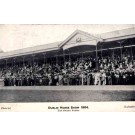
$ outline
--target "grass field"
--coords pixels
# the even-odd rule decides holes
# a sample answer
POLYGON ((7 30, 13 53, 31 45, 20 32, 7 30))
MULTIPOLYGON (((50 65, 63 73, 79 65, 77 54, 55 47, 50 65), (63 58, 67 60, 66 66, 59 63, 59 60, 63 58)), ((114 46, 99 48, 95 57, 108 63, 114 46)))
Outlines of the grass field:
POLYGON ((0 103, 6 103, 25 102, 79 102, 98 101, 135 101, 135 86, 50 86, 52 87, 46 86, 37 86, 33 87, 0 87, 0 103))

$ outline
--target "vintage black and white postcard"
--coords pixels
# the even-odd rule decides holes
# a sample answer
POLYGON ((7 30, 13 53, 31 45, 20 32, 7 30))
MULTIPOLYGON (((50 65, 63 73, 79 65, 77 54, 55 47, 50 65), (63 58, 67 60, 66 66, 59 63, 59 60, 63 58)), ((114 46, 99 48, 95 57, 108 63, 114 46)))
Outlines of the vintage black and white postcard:
POLYGON ((135 37, 135 24, 107 25, 100 24, 78 25, 42 25, 29 25, 18 24, 12 25, 1 25, 0 26, 0 111, 55 111, 62 112, 95 111, 135 111, 135 37))

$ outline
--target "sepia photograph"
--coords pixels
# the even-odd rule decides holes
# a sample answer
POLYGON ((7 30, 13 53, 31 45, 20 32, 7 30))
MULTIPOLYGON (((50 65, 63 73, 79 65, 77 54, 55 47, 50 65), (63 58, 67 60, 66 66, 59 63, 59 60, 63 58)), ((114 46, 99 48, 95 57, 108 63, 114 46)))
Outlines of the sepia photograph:
MULTIPOLYGON (((32 24, 26 25, 20 24, 8 25, 1 24, 0 27, 0 103, 31 103, 62 102, 99 102, 122 101, 135 101, 135 24, 113 24, 103 24, 75 25, 54 25, 32 24)), ((56 107, 48 107, 48 109, 59 109, 56 107)))

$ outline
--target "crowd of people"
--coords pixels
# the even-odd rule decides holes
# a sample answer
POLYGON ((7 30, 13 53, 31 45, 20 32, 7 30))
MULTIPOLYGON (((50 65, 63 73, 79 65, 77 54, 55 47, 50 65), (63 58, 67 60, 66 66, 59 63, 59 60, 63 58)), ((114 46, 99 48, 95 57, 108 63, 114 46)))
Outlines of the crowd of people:
POLYGON ((70 85, 135 85, 135 66, 133 62, 127 57, 123 57, 122 59, 118 56, 114 57, 114 58, 107 56, 102 57, 98 57, 98 59, 93 58, 89 56, 90 57, 87 57, 79 58, 73 61, 71 60, 67 61, 62 64, 44 64, 38 65, 37 63, 31 64, 24 64, 21 66, 16 65, 12 66, 8 66, 0 69, 0 76, 4 81, 4 85, 7 86, 49 86, 70 85))

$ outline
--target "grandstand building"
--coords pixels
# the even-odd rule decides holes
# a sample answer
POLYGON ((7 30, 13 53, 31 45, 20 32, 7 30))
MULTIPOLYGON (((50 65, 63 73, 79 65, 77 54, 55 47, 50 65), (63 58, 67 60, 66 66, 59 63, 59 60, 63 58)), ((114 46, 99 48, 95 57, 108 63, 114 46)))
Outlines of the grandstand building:
POLYGON ((104 33, 100 35, 93 35, 89 33, 79 30, 74 31, 69 37, 67 37, 64 41, 42 45, 26 48, 12 51, 8 52, 2 52, 0 49, 0 66, 1 70, 3 68, 7 69, 8 66, 11 66, 18 65, 18 67, 27 64, 33 65, 35 63, 40 65, 43 64, 48 64, 52 65, 53 64, 60 65, 63 63, 69 62, 74 61, 78 59, 82 59, 82 60, 87 57, 91 57, 95 59, 95 69, 99 70, 99 66, 98 59, 104 57, 108 56, 112 59, 115 60, 115 56, 119 56, 119 58, 122 62, 123 57, 127 57, 134 66, 135 62, 135 32, 135 28, 128 28, 130 29, 126 29, 104 33))
MULTIPOLYGON (((105 33, 104 33, 100 35, 94 36, 86 32, 85 32, 78 30, 74 31, 71 35, 64 40, 65 41, 42 45, 26 48, 12 51, 8 52, 4 52, 0 49, 0 66, 6 66, 6 64, 13 64, 13 62, 20 63, 26 62, 41 61, 41 60, 45 62, 48 60, 48 63, 51 58, 57 59, 55 58, 59 57, 57 58, 62 58, 70 55, 70 57, 71 57, 78 54, 82 56, 82 54, 84 55, 88 53, 91 54, 95 55, 97 50, 97 55, 99 55, 100 56, 107 53, 112 56, 116 54, 114 53, 118 53, 122 56, 124 55, 125 51, 131 56, 133 61, 134 61, 135 43, 135 28, 128 28, 130 29, 126 29, 105 33)), ((95 57, 97 57, 96 54, 95 57)))

